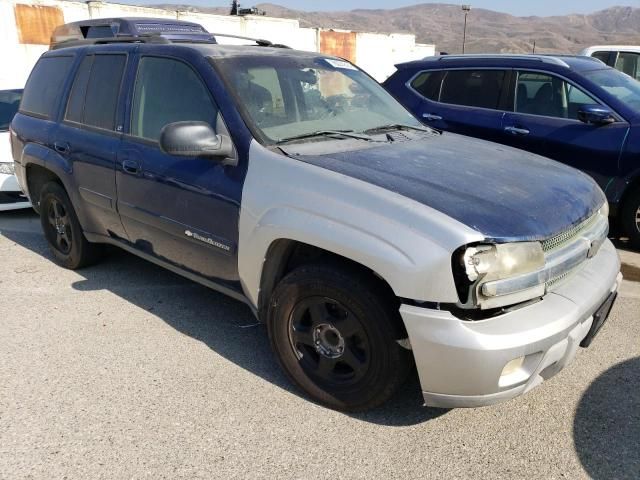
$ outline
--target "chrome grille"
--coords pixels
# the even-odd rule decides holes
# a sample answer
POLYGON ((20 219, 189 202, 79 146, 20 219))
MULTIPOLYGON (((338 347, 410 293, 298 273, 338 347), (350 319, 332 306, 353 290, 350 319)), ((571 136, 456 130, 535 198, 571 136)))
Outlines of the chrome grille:
POLYGON ((542 242, 542 248, 545 253, 556 249, 565 245, 593 224, 598 217, 597 213, 583 222, 564 232, 542 242))
POLYGON ((546 291, 551 291, 559 284, 575 271, 575 268, 562 274, 550 280, 545 283, 546 291))

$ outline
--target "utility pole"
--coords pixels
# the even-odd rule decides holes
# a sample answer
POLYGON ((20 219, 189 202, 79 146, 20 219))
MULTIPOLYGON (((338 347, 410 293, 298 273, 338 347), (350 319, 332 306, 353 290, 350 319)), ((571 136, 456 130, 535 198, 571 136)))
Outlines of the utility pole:
POLYGON ((462 54, 466 53, 465 52, 466 38, 467 20, 467 17, 471 9, 471 5, 464 4, 463 6, 462 4, 462 10, 464 13, 464 26, 463 35, 462 54))
POLYGON ((533 44, 533 49, 532 53, 535 54, 536 46, 536 42, 534 39, 533 44))

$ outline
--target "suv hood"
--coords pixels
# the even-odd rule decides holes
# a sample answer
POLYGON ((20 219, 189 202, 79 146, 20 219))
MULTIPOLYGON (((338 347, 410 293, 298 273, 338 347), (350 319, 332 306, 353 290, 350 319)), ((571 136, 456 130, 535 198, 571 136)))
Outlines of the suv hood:
POLYGON ((316 155, 292 154, 294 158, 370 183, 405 196, 439 211, 482 233, 487 239, 498 242, 544 240, 564 231, 588 218, 604 204, 605 196, 594 181, 580 171, 537 155, 502 145, 453 134, 447 133, 418 140, 391 143, 353 151, 316 155))

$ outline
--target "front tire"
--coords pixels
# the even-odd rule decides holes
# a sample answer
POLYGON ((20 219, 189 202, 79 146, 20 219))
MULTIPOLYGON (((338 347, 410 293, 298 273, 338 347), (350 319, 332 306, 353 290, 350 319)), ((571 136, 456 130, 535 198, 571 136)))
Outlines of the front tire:
POLYGON ((57 182, 51 182, 44 185, 41 192, 39 209, 42 228, 51 250, 57 263, 62 266, 69 269, 78 269, 94 263, 100 258, 102 246, 90 243, 85 238, 80 224, 66 191, 57 182))
POLYGON ((398 344, 398 340, 406 338, 397 306, 376 278, 353 269, 329 265, 309 265, 297 268, 281 281, 272 296, 267 323, 271 345, 283 368, 293 382, 317 401, 331 408, 347 411, 363 411, 379 406, 391 397, 406 379, 411 365, 411 353, 398 344))
POLYGON ((624 233, 629 239, 629 243, 636 248, 640 248, 640 189, 636 189, 626 200, 621 211, 621 221, 624 233))

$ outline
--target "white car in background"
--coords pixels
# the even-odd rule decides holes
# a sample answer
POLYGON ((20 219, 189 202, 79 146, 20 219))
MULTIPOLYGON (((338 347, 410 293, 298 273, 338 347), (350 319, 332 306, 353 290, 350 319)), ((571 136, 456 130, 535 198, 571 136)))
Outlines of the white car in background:
POLYGON ((11 90, 0 90, 0 211, 31 207, 31 204, 21 190, 14 174, 14 164, 11 152, 9 127, 12 119, 18 109, 22 93, 22 89, 15 89, 11 90))
POLYGON ((607 65, 625 73, 635 79, 640 81, 640 46, 609 45, 611 46, 595 46, 587 48, 580 53, 580 55, 589 56, 599 59, 607 65))

